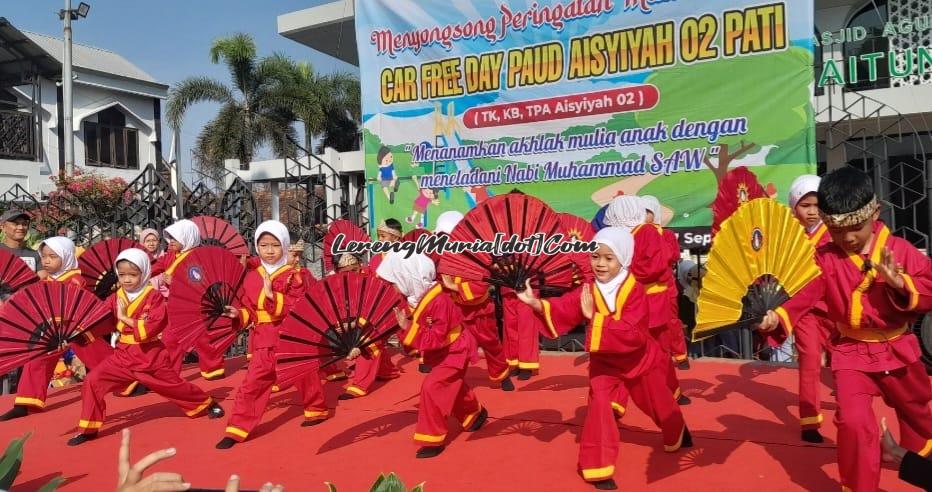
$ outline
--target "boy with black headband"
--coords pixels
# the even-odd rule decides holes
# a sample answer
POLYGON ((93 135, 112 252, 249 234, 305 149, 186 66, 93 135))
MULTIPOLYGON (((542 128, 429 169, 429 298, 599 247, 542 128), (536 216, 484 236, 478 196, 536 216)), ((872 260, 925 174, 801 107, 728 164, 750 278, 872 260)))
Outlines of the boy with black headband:
POLYGON ((843 489, 858 492, 876 490, 879 484, 880 466, 879 432, 872 406, 874 396, 880 396, 898 415, 903 446, 927 458, 932 452, 932 413, 929 408, 932 386, 920 360, 920 347, 910 329, 918 314, 932 310, 932 262, 904 239, 891 236, 889 229, 879 220, 879 206, 870 178, 861 171, 847 167, 832 172, 822 179, 817 192, 821 218, 828 228, 832 242, 817 249, 816 260, 824 273, 778 309, 768 313, 761 325, 761 331, 771 331, 781 324, 788 335, 802 317, 823 300, 835 331, 830 347, 833 373, 837 388, 838 461, 843 489))

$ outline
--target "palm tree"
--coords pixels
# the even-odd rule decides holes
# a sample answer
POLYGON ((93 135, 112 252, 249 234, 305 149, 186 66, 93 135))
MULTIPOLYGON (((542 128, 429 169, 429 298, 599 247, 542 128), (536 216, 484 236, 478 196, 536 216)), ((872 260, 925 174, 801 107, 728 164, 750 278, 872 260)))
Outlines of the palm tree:
POLYGON ((180 128, 185 112, 194 104, 208 100, 222 105, 216 117, 207 123, 198 136, 194 148, 195 159, 203 170, 216 177, 222 174, 224 159, 238 158, 243 169, 247 169, 256 150, 268 145, 277 156, 293 155, 294 149, 288 142, 294 139, 295 131, 292 125, 296 118, 294 111, 295 103, 294 92, 289 83, 294 76, 295 64, 291 59, 278 54, 258 59, 254 40, 250 35, 241 33, 213 41, 210 51, 210 60, 215 64, 224 63, 230 71, 231 81, 230 86, 209 77, 190 77, 178 83, 170 90, 166 114, 170 126, 174 129, 180 128))
POLYGON ((304 125, 304 148, 310 151, 312 147, 312 137, 319 134, 323 137, 321 146, 330 146, 340 151, 353 150, 353 146, 358 144, 358 122, 361 118, 361 101, 359 80, 355 76, 345 73, 338 73, 322 76, 317 74, 309 63, 300 62, 295 65, 292 82, 294 91, 291 95, 295 98, 294 110, 297 117, 304 125))

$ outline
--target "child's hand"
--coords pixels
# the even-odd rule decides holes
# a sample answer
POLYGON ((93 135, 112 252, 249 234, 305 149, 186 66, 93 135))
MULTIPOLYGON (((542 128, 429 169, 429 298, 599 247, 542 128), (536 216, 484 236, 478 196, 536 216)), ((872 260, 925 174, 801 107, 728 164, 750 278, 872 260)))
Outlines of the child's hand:
POLYGON ((239 310, 233 306, 229 305, 228 306, 224 306, 224 311, 223 316, 233 319, 237 318, 239 315, 239 310))
POLYGON ((41 269, 36 272, 36 273, 39 279, 42 280, 46 280, 48 279, 50 275, 49 274, 46 270, 42 269, 41 269))
POLYGON ((450 275, 445 274, 441 274, 441 279, 444 286, 448 289, 455 292, 459 292, 459 287, 450 275))
POLYGON ((766 333, 774 331, 778 327, 780 323, 779 317, 773 310, 769 310, 758 327, 758 331, 766 333))
POLYGON ((516 291, 516 295, 518 299, 531 307, 534 311, 539 312, 542 310, 542 306, 540 300, 536 297, 530 284, 530 280, 526 278, 525 286, 525 290, 520 292, 516 291))
POLYGON ((885 247, 881 253, 881 258, 880 263, 874 266, 887 284, 898 290, 903 290, 905 287, 905 280, 901 274, 902 266, 896 262, 895 254, 889 249, 885 247))
POLYGON ((162 280, 165 285, 170 286, 171 286, 172 280, 172 276, 171 274, 166 272, 162 274, 162 280))
POLYGON ((406 331, 409 328, 411 323, 407 316, 407 315, 404 309, 395 308, 394 311, 398 325, 401 329, 406 331))
POLYGON ((594 300, 592 295, 592 291, 588 284, 583 286, 582 294, 580 300, 581 309, 583 314, 585 318, 591 320, 594 313, 594 300))
POLYGON ((117 298, 117 317, 121 322, 128 317, 126 312, 128 305, 125 299, 121 298, 117 298))
POLYGON ((262 273, 263 286, 263 290, 267 299, 274 300, 274 293, 272 289, 271 281, 269 277, 267 271, 262 273))
POLYGON ((349 353, 346 358, 347 361, 352 361, 359 357, 361 354, 361 350, 358 348, 354 347, 349 353))

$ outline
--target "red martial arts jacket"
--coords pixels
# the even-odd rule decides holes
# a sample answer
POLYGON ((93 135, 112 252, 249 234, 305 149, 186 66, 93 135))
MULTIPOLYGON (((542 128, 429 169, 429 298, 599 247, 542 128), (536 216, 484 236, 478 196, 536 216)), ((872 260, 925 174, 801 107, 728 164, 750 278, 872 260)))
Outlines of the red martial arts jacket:
POLYGON ((140 295, 130 302, 122 288, 108 298, 112 310, 116 312, 118 299, 122 299, 128 303, 126 311, 127 316, 136 320, 136 326, 132 327, 121 321, 117 321, 116 330, 119 334, 116 352, 121 354, 120 361, 130 361, 134 364, 143 367, 152 367, 157 364, 157 357, 163 352, 164 346, 158 337, 165 329, 168 323, 167 308, 167 302, 164 297, 155 290, 151 284, 147 284, 140 295))
POLYGON ((245 274, 242 288, 245 305, 241 312, 241 322, 244 327, 251 321, 255 323, 253 334, 253 349, 273 348, 277 346, 279 335, 279 325, 297 301, 302 298, 308 286, 307 282, 315 282, 312 276, 301 270, 297 270, 290 265, 283 266, 269 275, 273 292, 272 299, 268 298, 263 286, 264 267, 260 264, 245 274))
POLYGON ((643 286, 647 296, 646 301, 649 305, 649 319, 648 326, 652 328, 664 326, 672 317, 671 297, 667 291, 673 280, 671 266, 671 253, 669 244, 665 240, 661 229, 652 224, 641 224, 632 230, 635 246, 630 271, 643 286))
POLYGON ((449 293, 445 291, 440 283, 435 283, 423 297, 415 308, 411 317, 411 323, 403 339, 402 343, 406 349, 416 349, 425 355, 425 360, 439 354, 442 358, 445 349, 458 346, 457 342, 469 337, 463 331, 463 313, 459 306, 455 303, 449 293))

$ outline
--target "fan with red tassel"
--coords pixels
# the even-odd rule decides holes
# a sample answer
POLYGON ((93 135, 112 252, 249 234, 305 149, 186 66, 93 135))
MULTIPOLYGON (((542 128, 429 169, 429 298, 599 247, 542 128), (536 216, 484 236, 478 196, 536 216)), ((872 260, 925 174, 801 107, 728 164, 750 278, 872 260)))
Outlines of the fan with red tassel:
POLYGON ((345 246, 349 241, 364 242, 370 242, 371 239, 362 228, 345 219, 340 219, 332 222, 323 238, 323 254, 324 268, 325 272, 335 271, 332 249, 337 237, 342 234, 344 236, 340 245, 345 246))
MULTIPOLYGON (((568 236, 567 240, 574 241, 588 242, 593 240, 595 234, 595 230, 590 222, 583 218, 569 213, 558 213, 559 220, 564 234, 568 236)), ((588 253, 569 253, 578 270, 586 281, 592 281, 593 277, 588 253)))
POLYGON ((212 350, 222 354, 235 341, 239 328, 238 321, 224 316, 226 306, 242 307, 240 288, 247 271, 238 257, 226 249, 218 246, 203 246, 194 249, 182 261, 173 274, 168 301, 170 320, 169 328, 172 338, 178 340, 180 347, 191 347, 202 337, 206 337, 212 350))
POLYGON ((36 273, 21 259, 16 255, 5 249, 0 249, 0 301, 5 301, 19 289, 38 281, 36 273))
POLYGON ((297 303, 282 324, 279 344, 276 350, 278 386, 283 387, 292 384, 314 369, 327 366, 345 358, 356 347, 365 354, 365 349, 391 336, 398 323, 393 310, 403 304, 403 300, 391 284, 377 277, 353 272, 344 272, 328 276, 310 288, 303 299, 297 303))
POLYGON ((138 242, 125 238, 114 238, 97 242, 85 250, 78 258, 78 265, 87 288, 101 299, 105 299, 118 289, 118 280, 114 264, 119 254, 125 250, 133 248, 145 249, 138 242))
POLYGON ((723 180, 719 183, 717 195, 711 206, 713 215, 712 231, 713 235, 717 233, 722 223, 733 214, 743 204, 757 198, 768 197, 767 193, 758 181, 756 175, 746 167, 741 166, 732 169, 727 172, 723 180))
POLYGON ((250 247, 244 238, 233 225, 226 221, 216 217, 210 216, 197 216, 189 219, 196 224, 199 230, 201 245, 206 246, 218 246, 226 249, 237 256, 250 255, 250 247))
POLYGON ((51 282, 38 282, 22 288, 6 301, 0 309, 0 373, 5 374, 33 360, 49 356, 58 356, 64 353, 71 342, 81 343, 88 332, 97 338, 113 330, 112 314, 109 304, 99 299, 91 292, 69 283, 51 282))
MULTIPOLYGON (((564 254, 548 255, 529 252, 502 252, 500 256, 487 252, 466 251, 456 254, 443 254, 437 272, 469 280, 483 282, 520 291, 524 291, 526 279, 544 295, 558 295, 575 285, 576 268, 571 258, 564 254)), ((497 234, 504 234, 505 243, 514 235, 520 241, 539 234, 545 240, 563 231, 558 215, 543 202, 535 197, 518 193, 510 193, 488 199, 469 211, 451 233, 449 240, 468 243, 483 242, 495 242, 497 234)))

